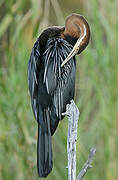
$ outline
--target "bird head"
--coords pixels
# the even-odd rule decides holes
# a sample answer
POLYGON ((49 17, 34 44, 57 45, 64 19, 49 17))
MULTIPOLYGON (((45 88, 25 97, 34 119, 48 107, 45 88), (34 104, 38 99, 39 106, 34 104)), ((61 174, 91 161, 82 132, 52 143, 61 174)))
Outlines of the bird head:
POLYGON ((65 29, 61 36, 62 36, 63 39, 68 40, 69 38, 70 43, 74 46, 72 50, 65 60, 63 62, 61 65, 62 68, 71 58, 77 54, 79 54, 85 49, 89 42, 90 36, 90 30, 89 25, 85 18, 82 16, 78 14, 73 14, 69 16, 68 16, 65 23, 65 29), (72 44, 73 43, 75 44, 72 44))

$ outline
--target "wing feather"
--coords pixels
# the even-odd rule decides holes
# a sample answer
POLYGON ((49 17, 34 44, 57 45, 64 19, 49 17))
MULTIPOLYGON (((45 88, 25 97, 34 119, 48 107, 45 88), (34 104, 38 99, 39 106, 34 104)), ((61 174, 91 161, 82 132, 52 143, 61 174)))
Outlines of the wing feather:
POLYGON ((49 51, 53 52, 52 53, 51 56, 46 50, 46 54, 44 51, 43 60, 45 64, 45 70, 44 83, 48 93, 49 94, 51 95, 53 100, 53 104, 55 107, 57 116, 58 116, 60 120, 62 116, 61 114, 65 109, 67 103, 73 98, 74 98, 74 93, 75 75, 75 58, 72 58, 69 62, 65 64, 63 68, 61 68, 61 65, 62 63, 73 48, 68 42, 60 38, 54 38, 52 42, 52 38, 47 41, 46 48, 51 47, 49 51), (47 60, 48 58, 48 62, 47 64, 47 60))
POLYGON ((70 100, 74 98, 75 75, 75 58, 72 58, 69 62, 65 64, 63 68, 60 67, 62 63, 73 48, 69 43, 61 38, 50 38, 46 44, 45 51, 41 56, 40 51, 39 42, 37 41, 34 46, 32 50, 28 65, 28 79, 29 89, 31 98, 32 108, 36 119, 38 122, 38 116, 40 115, 39 110, 39 105, 40 101, 39 94, 41 92, 38 92, 39 90, 38 86, 40 86, 42 82, 42 84, 48 95, 52 97, 52 103, 56 111, 56 114, 59 119, 63 118, 62 117, 61 113, 65 111, 66 104, 69 103, 70 100), (43 71, 43 79, 41 83, 39 79, 40 71, 40 64, 43 64, 42 68, 44 68, 43 71))
POLYGON ((31 98, 31 102, 33 111, 36 119, 38 121, 37 117, 38 119, 38 75, 39 71, 40 59, 40 53, 39 42, 37 41, 34 45, 33 49, 32 50, 28 64, 28 80, 29 90, 31 98))

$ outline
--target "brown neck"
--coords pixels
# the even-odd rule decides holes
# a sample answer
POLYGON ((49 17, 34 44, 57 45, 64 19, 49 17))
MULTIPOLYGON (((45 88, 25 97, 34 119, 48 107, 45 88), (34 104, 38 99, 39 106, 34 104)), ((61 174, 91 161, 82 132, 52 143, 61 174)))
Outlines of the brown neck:
POLYGON ((90 35, 90 29, 88 24, 86 20, 80 15, 76 14, 72 14, 72 15, 67 17, 65 25, 65 29, 63 33, 61 35, 62 38, 66 40, 71 44, 74 46, 77 40, 79 41, 79 51, 78 53, 82 52, 88 44, 89 43, 90 35))

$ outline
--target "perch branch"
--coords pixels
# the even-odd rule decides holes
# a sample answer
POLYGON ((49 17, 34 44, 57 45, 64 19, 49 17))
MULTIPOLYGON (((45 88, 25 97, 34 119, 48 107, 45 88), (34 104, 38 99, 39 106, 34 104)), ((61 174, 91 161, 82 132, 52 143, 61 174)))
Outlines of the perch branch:
POLYGON ((88 159, 83 166, 82 169, 76 179, 77 180, 82 180, 84 176, 89 168, 92 168, 92 165, 91 165, 93 161, 93 158, 96 152, 96 149, 94 148, 93 147, 90 151, 90 153, 88 157, 88 159))
POLYGON ((66 105, 66 112, 62 114, 65 115, 69 116, 68 117, 69 122, 68 129, 67 147, 68 159, 68 167, 67 165, 68 171, 68 180, 75 180, 76 178, 76 149, 77 133, 78 123, 79 115, 79 111, 73 100, 72 99, 71 104, 66 105))

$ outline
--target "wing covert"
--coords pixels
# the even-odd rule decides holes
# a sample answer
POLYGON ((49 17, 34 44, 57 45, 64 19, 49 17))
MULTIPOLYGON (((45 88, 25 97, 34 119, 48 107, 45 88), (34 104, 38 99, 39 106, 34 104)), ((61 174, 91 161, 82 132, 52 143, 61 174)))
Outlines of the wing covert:
POLYGON ((61 113, 65 110, 66 104, 70 102, 70 100, 74 98, 74 94, 75 74, 75 59, 74 57, 62 67, 61 66, 62 62, 65 60, 68 55, 72 50, 73 46, 71 45, 66 41, 61 38, 52 38, 47 41, 46 48, 47 50, 45 51, 43 55, 44 69, 44 78, 43 82, 47 90, 47 93, 52 96, 53 101, 53 105, 55 106, 57 116, 61 119, 61 113))

